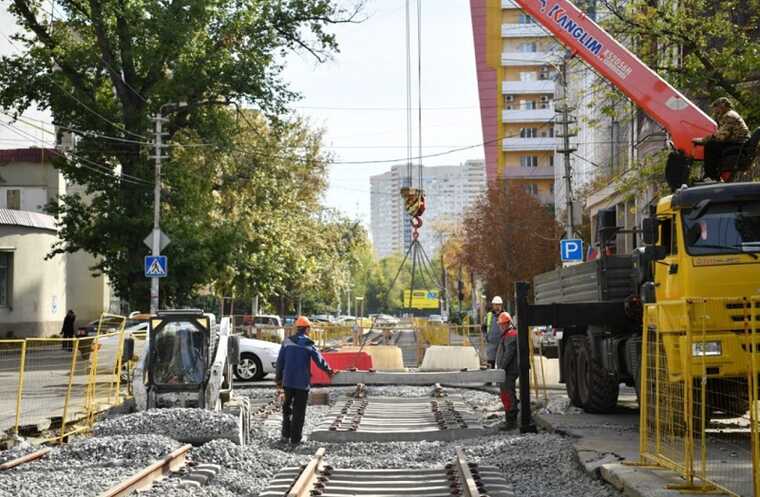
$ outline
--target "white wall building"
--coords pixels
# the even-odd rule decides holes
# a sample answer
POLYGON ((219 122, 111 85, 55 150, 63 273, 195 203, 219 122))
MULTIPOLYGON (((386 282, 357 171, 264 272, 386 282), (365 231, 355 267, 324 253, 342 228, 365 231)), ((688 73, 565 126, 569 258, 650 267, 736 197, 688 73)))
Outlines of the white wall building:
MULTIPOLYGON (((441 242, 441 236, 434 227, 446 224, 454 225, 460 222, 465 212, 486 189, 485 161, 480 160, 470 160, 459 166, 448 166, 426 167, 417 165, 412 167, 413 187, 419 187, 418 178, 422 167, 422 185, 426 196, 427 208, 423 217, 424 225, 420 231, 420 241, 430 257, 438 250, 441 242)), ((403 254, 411 242, 411 229, 408 216, 405 211, 400 193, 401 188, 408 182, 408 167, 404 165, 394 165, 389 172, 370 177, 371 207, 371 231, 375 254, 379 259, 395 254, 403 254)))
POLYGON ((49 161, 57 153, 51 149, 29 148, 24 149, 0 150, 0 255, 0 338, 13 337, 48 336, 59 332, 67 309, 73 309, 77 316, 77 327, 97 318, 110 307, 111 289, 106 276, 93 277, 90 268, 96 264, 96 258, 84 252, 61 255, 45 260, 58 239, 56 219, 44 212, 44 205, 77 186, 68 185, 59 171, 49 161))

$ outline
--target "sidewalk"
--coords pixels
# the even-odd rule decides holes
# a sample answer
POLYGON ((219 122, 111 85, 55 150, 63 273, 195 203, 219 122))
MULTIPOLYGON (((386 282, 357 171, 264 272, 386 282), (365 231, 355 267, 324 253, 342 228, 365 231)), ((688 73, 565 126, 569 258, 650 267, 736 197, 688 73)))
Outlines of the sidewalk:
MULTIPOLYGON (((639 461, 639 413, 635 396, 626 391, 621 397, 617 413, 601 415, 575 412, 572 408, 565 414, 535 414, 535 422, 539 428, 558 433, 574 438, 579 461, 588 473, 609 483, 627 496, 636 497, 679 497, 705 495, 696 493, 688 493, 667 489, 668 485, 683 485, 684 480, 671 471, 655 468, 638 466, 631 464, 639 461)), ((552 398, 561 398, 565 395, 553 391, 552 398)))

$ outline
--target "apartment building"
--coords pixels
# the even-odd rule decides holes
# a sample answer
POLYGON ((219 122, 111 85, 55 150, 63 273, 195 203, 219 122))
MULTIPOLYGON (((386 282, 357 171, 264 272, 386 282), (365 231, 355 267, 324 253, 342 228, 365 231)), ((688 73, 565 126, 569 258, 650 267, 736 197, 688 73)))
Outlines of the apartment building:
POLYGON ((487 180, 503 179, 521 185, 544 204, 554 204, 555 164, 555 151, 558 145, 554 123, 556 117, 554 102, 557 70, 565 51, 554 38, 510 0, 470 0, 476 55, 483 136, 485 145, 487 180))
MULTIPOLYGON (((461 222, 463 215, 486 189, 485 163, 481 160, 471 160, 457 166, 447 166, 427 167, 416 165, 412 166, 413 187, 418 187, 417 178, 422 177, 422 186, 426 196, 427 209, 423 217, 425 224, 421 230, 420 241, 428 255, 432 256, 438 249, 442 240, 441 234, 435 228, 442 225, 455 225, 461 222)), ((412 232, 409 216, 405 211, 400 193, 401 188, 408 185, 408 173, 409 169, 407 165, 394 165, 388 172, 370 177, 371 223, 371 232, 375 255, 379 258, 405 253, 412 241, 412 232)))

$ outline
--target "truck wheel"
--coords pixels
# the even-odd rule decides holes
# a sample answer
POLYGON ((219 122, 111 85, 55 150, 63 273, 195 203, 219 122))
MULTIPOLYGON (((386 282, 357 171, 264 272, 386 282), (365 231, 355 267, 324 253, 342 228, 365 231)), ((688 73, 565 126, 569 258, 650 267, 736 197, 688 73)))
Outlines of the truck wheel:
POLYGON ((583 336, 573 336, 566 341, 563 352, 563 367, 567 394, 572 405, 576 407, 583 407, 579 396, 578 387, 577 359, 578 339, 585 340, 583 336))
POLYGON ((586 337, 577 337, 583 339, 579 341, 577 360, 577 378, 579 399, 584 410, 591 413, 612 413, 616 407, 619 391, 619 381, 616 374, 611 374, 593 360, 590 343, 586 337))

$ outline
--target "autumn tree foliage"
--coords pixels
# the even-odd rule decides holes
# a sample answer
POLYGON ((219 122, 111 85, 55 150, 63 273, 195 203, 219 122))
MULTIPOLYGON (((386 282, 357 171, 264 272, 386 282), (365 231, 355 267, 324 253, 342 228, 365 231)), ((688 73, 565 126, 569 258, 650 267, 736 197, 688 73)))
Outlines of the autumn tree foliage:
POLYGON ((512 307, 514 299, 514 283, 521 281, 530 281, 536 275, 553 269, 559 261, 559 241, 562 231, 550 209, 542 205, 519 184, 502 181, 491 182, 487 191, 466 215, 463 249, 462 254, 466 264, 484 282, 487 296, 500 295, 512 307))

